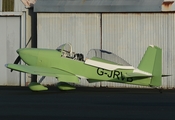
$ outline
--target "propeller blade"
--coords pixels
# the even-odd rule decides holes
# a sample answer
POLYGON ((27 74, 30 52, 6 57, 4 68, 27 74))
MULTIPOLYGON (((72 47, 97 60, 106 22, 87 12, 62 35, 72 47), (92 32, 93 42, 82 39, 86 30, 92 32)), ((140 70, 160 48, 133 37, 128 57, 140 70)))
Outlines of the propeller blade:
MULTIPOLYGON (((21 58, 22 57, 18 56, 15 61, 14 64, 18 64, 20 62, 21 58)), ((25 49, 31 41, 32 39, 32 37, 30 37, 30 38, 25 46, 25 49)), ((11 73, 13 71, 11 68, 11 73)))
MULTIPOLYGON (((21 59, 20 56, 18 56, 15 61, 14 64, 18 64, 19 63, 21 59)), ((13 71, 11 68, 11 73, 13 71)))
POLYGON ((18 64, 19 63, 21 59, 20 56, 18 56, 15 61, 14 64, 18 64))
POLYGON ((42 76, 39 81, 38 83, 41 83, 45 78, 45 76, 42 76))

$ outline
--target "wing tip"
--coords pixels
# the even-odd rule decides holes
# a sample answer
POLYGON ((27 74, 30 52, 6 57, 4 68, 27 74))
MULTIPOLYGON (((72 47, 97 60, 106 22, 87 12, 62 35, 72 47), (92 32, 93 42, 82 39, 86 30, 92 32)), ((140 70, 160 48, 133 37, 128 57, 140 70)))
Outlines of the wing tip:
POLYGON ((5 67, 8 68, 8 64, 5 64, 5 67))

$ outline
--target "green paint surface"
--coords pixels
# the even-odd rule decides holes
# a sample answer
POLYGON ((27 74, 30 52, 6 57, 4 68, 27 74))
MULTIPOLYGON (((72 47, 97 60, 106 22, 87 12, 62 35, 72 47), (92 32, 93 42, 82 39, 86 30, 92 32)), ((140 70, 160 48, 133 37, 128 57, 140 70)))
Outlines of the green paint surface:
MULTIPOLYGON (((71 58, 63 57, 61 51, 46 49, 27 48, 18 50, 18 52, 23 61, 29 65, 24 65, 8 64, 7 67, 14 70, 32 74, 35 75, 48 76, 57 77, 60 82, 69 83, 79 83, 79 77, 88 78, 86 79, 90 82, 96 82, 103 81, 114 82, 130 84, 146 86, 161 86, 162 67, 162 63, 161 59, 162 55, 161 49, 155 46, 153 47, 149 46, 146 51, 138 67, 139 70, 152 74, 151 76, 143 73, 138 73, 132 72, 135 70, 133 69, 117 69, 112 71, 85 64, 84 61, 82 61, 76 60, 71 58)), ((95 57, 91 58, 91 60, 99 61, 105 63, 116 65, 118 64, 107 60, 95 57)), ((62 89, 68 90, 69 89, 75 89, 71 86, 67 85, 60 85, 59 88, 62 89)), ((39 83, 38 88, 42 89, 42 85, 41 87, 39 83)), ((32 89, 36 89, 32 84, 32 89)))

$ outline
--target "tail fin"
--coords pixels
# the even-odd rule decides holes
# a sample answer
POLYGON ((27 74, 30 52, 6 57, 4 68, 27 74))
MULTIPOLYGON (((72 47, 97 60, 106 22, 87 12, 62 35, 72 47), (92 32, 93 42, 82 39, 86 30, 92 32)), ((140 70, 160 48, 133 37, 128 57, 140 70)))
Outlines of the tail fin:
POLYGON ((156 46, 152 46, 152 45, 148 47, 141 61, 140 62, 139 66, 138 64, 138 69, 139 69, 146 72, 151 73, 153 76, 150 82, 150 86, 161 86, 162 79, 161 81, 162 73, 162 52, 161 48, 160 48, 156 46))

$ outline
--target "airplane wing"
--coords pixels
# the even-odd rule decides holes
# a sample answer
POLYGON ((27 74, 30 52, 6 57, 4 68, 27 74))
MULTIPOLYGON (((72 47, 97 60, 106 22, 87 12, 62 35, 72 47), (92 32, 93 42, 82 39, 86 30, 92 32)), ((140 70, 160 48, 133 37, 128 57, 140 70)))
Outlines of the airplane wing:
POLYGON ((77 77, 73 74, 70 73, 57 68, 44 67, 34 66, 21 65, 13 64, 6 64, 6 66, 7 68, 22 72, 31 74, 36 75, 45 76, 58 77, 59 79, 59 81, 66 82, 79 83, 79 81, 78 77, 77 77))

